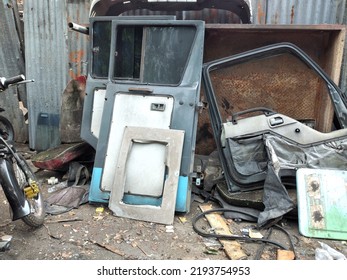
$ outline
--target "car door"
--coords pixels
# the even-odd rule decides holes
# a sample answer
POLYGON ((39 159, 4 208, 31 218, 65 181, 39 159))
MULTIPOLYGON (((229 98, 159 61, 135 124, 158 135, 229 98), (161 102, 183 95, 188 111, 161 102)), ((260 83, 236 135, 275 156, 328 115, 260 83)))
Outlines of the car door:
MULTIPOLYGON (((104 84, 105 88, 98 138, 96 142, 96 154, 92 178, 91 189, 89 198, 91 202, 107 202, 115 181, 114 177, 123 131, 126 126, 139 126, 151 128, 171 129, 184 131, 184 140, 178 187, 178 198, 176 204, 176 210, 180 212, 188 211, 190 203, 191 179, 193 165, 201 79, 201 75, 204 39, 204 22, 193 20, 174 20, 170 18, 116 17, 111 20, 111 31, 109 68, 107 80, 104 84)), ((146 178, 138 173, 132 175, 145 180, 156 178, 152 185, 160 186, 167 170, 158 175, 145 174, 146 178)), ((144 191, 153 196, 159 196, 162 192, 159 187, 144 191)), ((141 195, 145 195, 139 186, 132 189, 141 195)), ((154 167, 151 172, 157 172, 154 167)), ((153 166, 160 166, 155 162, 153 166)), ((137 181, 129 178, 133 182, 137 181)))
POLYGON ((269 166, 273 167, 280 166, 275 170, 280 171, 280 180, 289 184, 295 183, 295 173, 297 169, 302 167, 315 168, 325 168, 346 169, 346 156, 347 122, 346 97, 336 85, 326 74, 319 65, 297 46, 290 43, 280 43, 260 48, 222 59, 206 63, 203 68, 203 82, 210 113, 211 123, 229 191, 232 192, 262 188, 269 173, 269 166))

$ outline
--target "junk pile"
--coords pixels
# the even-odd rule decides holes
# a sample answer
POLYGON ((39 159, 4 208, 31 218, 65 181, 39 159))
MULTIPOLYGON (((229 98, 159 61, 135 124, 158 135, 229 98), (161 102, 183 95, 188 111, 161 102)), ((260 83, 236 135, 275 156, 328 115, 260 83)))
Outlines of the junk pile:
MULTIPOLYGON (((53 187, 60 189, 51 193, 47 200, 47 213, 59 213, 73 208, 87 201, 91 204, 106 204, 116 216, 171 225, 174 219, 175 212, 188 212, 191 201, 191 174, 193 170, 194 153, 198 114, 204 39, 204 21, 177 21, 171 16, 143 20, 125 17, 90 18, 90 40, 93 45, 92 60, 90 72, 87 77, 83 102, 83 113, 80 133, 83 142, 62 147, 63 151, 52 149, 39 154, 33 160, 33 164, 40 168, 51 169, 68 169, 70 163, 83 155, 92 148, 95 152, 89 185, 79 183, 77 179, 73 182, 67 181, 53 187), (113 56, 109 50, 114 48, 119 55, 113 56), (116 30, 117 34, 111 34, 111 30, 116 30)), ((79 114, 82 106, 69 94, 65 103, 78 103, 78 108, 64 122, 70 124, 70 120, 79 114)), ((74 138, 64 128, 64 134, 68 140, 74 138)), ((72 92, 68 87, 66 92, 72 92)), ((74 125, 74 131, 79 129, 74 125)), ((67 111, 72 108, 66 106, 67 111)))
MULTIPOLYGON (((195 226, 197 221, 206 215, 214 212, 223 213, 226 218, 245 220, 256 223, 255 229, 281 228, 277 224, 285 216, 298 216, 300 231, 304 236, 333 239, 347 239, 347 178, 345 172, 347 168, 347 98, 318 64, 296 45, 284 42, 258 48, 203 64, 204 34, 204 21, 177 21, 173 16, 147 20, 123 17, 91 17, 88 29, 93 51, 91 55, 92 64, 86 83, 81 130, 81 138, 96 151, 89 189, 70 188, 80 199, 63 207, 75 207, 86 199, 88 193, 88 203, 107 204, 116 216, 171 225, 173 221, 175 212, 189 212, 192 192, 219 204, 221 208, 208 210, 197 216, 193 223, 194 230, 201 235, 206 235, 195 226), (195 148, 198 114, 203 105, 199 100, 201 83, 205 94, 216 150, 209 156, 195 155, 195 148), (245 89, 245 83, 239 89, 241 77, 246 73, 245 69, 250 69, 248 85, 254 86, 249 90, 245 89), (294 85, 308 91, 307 95, 290 95, 294 85), (293 82, 297 76, 305 77, 305 86, 293 82)), ((274 243, 269 239, 249 236, 206 234, 212 237, 269 243, 274 243)), ((68 193, 62 191, 50 205, 63 201, 68 193)))
MULTIPOLYGON (((290 43, 278 43, 207 63, 203 67, 203 84, 209 108, 209 113, 217 148, 216 152, 205 158, 199 157, 194 170, 199 174, 195 192, 209 200, 214 201, 222 208, 207 211, 198 216, 194 222, 212 212, 223 213, 226 218, 255 222, 258 229, 266 229, 276 225, 285 217, 292 216, 298 219, 300 233, 307 237, 347 240, 347 146, 346 97, 336 85, 319 66, 297 46, 290 43), (290 56, 310 70, 322 84, 327 98, 334 101, 326 104, 330 116, 335 116, 329 132, 319 128, 319 121, 314 115, 300 120, 291 116, 277 112, 276 105, 281 107, 288 96, 273 96, 268 92, 259 99, 254 91, 254 97, 257 101, 256 106, 252 107, 253 100, 249 100, 248 108, 225 115, 225 103, 231 104, 232 108, 237 108, 237 98, 234 89, 230 88, 230 79, 228 75, 248 62, 248 67, 272 71, 270 65, 282 65, 290 60, 290 56), (206 187, 203 182, 200 178, 206 178, 206 187), (216 153, 218 154, 219 164, 216 160, 216 153), (265 64, 263 68, 258 65, 265 64), (212 176, 210 170, 214 170, 212 176)), ((201 235, 226 239, 272 243, 265 238, 257 238, 204 233, 194 225, 194 229, 201 235)), ((286 108, 292 106, 299 106, 299 104, 286 103, 286 108)), ((301 99, 299 103, 307 102, 301 99)), ((278 72, 283 71, 282 67, 278 72)))

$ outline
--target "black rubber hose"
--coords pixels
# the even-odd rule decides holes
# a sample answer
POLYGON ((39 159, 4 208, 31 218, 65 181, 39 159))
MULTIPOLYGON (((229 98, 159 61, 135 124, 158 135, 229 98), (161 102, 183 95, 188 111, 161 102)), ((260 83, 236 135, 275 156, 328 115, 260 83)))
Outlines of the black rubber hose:
POLYGON ((205 211, 195 216, 192 221, 192 225, 195 232, 200 235, 204 237, 215 238, 229 240, 240 240, 246 242, 253 242, 258 243, 260 242, 274 245, 282 249, 287 250, 288 250, 288 248, 278 242, 271 240, 263 238, 253 238, 244 236, 234 235, 224 235, 209 233, 207 233, 198 229, 196 225, 197 221, 204 217, 208 214, 214 213, 235 212, 241 213, 244 214, 244 212, 240 211, 231 210, 222 208, 215 208, 217 209, 213 209, 205 211))

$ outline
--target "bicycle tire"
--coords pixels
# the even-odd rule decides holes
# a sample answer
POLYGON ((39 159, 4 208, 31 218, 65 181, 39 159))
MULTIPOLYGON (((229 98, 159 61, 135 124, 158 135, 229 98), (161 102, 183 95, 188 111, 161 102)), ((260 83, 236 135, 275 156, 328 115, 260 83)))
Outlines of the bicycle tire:
POLYGON ((35 197, 31 198, 26 198, 31 208, 31 212, 29 215, 22 217, 22 221, 26 224, 31 227, 37 228, 43 225, 46 213, 45 211, 44 200, 41 191, 41 184, 37 181, 34 173, 30 167, 27 162, 21 154, 18 155, 26 166, 28 168, 26 173, 30 172, 27 177, 24 172, 15 160, 13 164, 16 180, 20 187, 24 192, 24 188, 29 185, 29 178, 36 183, 39 189, 39 193, 35 197))

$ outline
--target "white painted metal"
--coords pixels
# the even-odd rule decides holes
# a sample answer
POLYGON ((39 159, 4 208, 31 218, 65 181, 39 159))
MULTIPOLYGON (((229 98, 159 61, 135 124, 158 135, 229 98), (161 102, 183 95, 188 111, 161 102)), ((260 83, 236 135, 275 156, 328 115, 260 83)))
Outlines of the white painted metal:
POLYGON ((140 195, 144 195, 156 197, 160 197, 163 191, 165 171, 166 147, 166 143, 150 143, 146 142, 144 143, 133 143, 126 166, 126 180, 124 188, 125 193, 140 195))
MULTIPOLYGON (((124 131, 118 162, 115 171, 115 179, 113 183, 112 189, 109 202, 109 207, 113 213, 117 216, 140 220, 165 224, 172 224, 174 217, 177 192, 180 170, 182 153, 184 138, 184 130, 161 129, 144 127, 126 127, 124 131), (130 204, 123 201, 125 190, 127 167, 127 162, 133 146, 133 142, 142 142, 146 143, 156 142, 165 143, 167 148, 165 159, 168 172, 164 183, 161 203, 159 206, 144 204, 130 204)), ((150 173, 143 180, 150 178, 150 173)), ((151 173, 155 173, 154 169, 151 173)))
POLYGON ((99 138, 100 129, 101 125, 102 117, 106 92, 106 89, 96 89, 94 92, 93 106, 92 113, 91 127, 91 131, 97 139, 98 138, 99 138))
MULTIPOLYGON (((114 182, 115 168, 117 161, 124 130, 125 126, 138 126, 150 128, 163 128, 170 129, 171 118, 173 109, 173 98, 166 96, 148 96, 129 94, 122 94, 120 93, 115 96, 113 111, 105 161, 103 172, 101 187, 102 191, 110 191, 114 182), (163 104, 164 110, 160 111, 152 110, 151 108, 152 104, 163 104)), ((151 178, 152 174, 147 174, 146 178, 151 178)))

